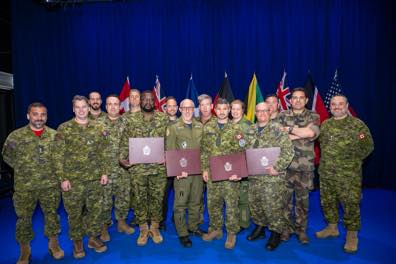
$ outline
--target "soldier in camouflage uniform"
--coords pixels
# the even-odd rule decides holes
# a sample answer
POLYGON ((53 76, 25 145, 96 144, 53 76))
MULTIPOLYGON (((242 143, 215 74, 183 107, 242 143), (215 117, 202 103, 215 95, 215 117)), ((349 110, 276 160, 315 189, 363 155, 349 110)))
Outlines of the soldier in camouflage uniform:
POLYGON ((339 217, 338 212, 338 204, 342 204, 344 215, 344 224, 347 230, 346 241, 344 248, 346 252, 353 253, 357 251, 358 247, 358 239, 357 234, 361 227, 360 218, 361 185, 362 183, 362 162, 373 150, 374 146, 372 137, 368 128, 363 122, 357 118, 348 115, 348 102, 346 97, 342 95, 336 95, 331 99, 330 108, 333 117, 327 120, 322 124, 321 129, 320 141, 321 147, 321 160, 319 168, 321 203, 325 218, 328 224, 326 228, 316 233, 317 238, 335 237, 339 235, 338 228, 339 217))
POLYGON ((275 122, 279 122, 279 112, 280 114, 279 107, 279 100, 276 94, 270 94, 266 96, 265 101, 269 106, 270 112, 270 117, 271 121, 275 122))
MULTIPOLYGON (((174 197, 174 215, 176 230, 178 234, 180 242, 184 247, 191 247, 192 243, 188 235, 191 233, 199 236, 203 236, 203 231, 199 229, 200 213, 200 205, 203 193, 203 181, 201 175, 190 175, 186 172, 184 172, 180 175, 178 175, 174 181, 175 196, 174 197), (188 227, 187 229, 186 210, 188 210, 188 227)), ((195 107, 193 101, 189 99, 185 99, 180 103, 181 118, 175 123, 169 126, 167 130, 166 145, 166 150, 185 149, 199 149, 202 136, 203 126, 202 124, 193 118, 193 115, 195 107)))
POLYGON ((100 233, 103 222, 103 216, 102 212, 103 202, 103 189, 102 185, 106 185, 108 180, 107 176, 110 165, 110 158, 106 152, 108 141, 108 133, 102 123, 88 119, 89 106, 87 97, 76 95, 73 99, 73 111, 76 117, 58 126, 57 132, 55 140, 57 149, 55 154, 57 175, 61 181, 61 186, 63 191, 62 196, 66 212, 68 213, 69 231, 69 236, 73 243, 73 257, 82 259, 85 255, 82 239, 86 231, 89 237, 88 247, 93 249, 99 253, 106 251, 107 247, 103 243, 98 237, 100 233), (83 227, 83 217, 86 217, 86 230, 83 227), (87 215, 83 216, 84 207, 87 215))
MULTIPOLYGON (((129 99, 129 111, 125 113, 121 116, 123 124, 125 125, 131 117, 132 116, 141 111, 140 102, 140 91, 137 89, 132 89, 130 90, 129 99)), ((135 201, 135 196, 133 192, 133 188, 130 188, 130 208, 134 210, 136 202, 135 201)), ((134 178, 130 176, 130 173, 126 170, 124 170, 125 172, 131 180, 131 186, 133 186, 133 180, 134 178)), ((136 226, 136 219, 134 216, 130 223, 131 226, 136 226)))
POLYGON ((124 167, 128 168, 133 178, 133 188, 136 200, 135 211, 136 220, 139 225, 140 232, 137 242, 139 246, 145 246, 150 235, 155 243, 161 243, 163 239, 159 231, 159 224, 162 219, 162 204, 166 183, 165 164, 129 164, 128 157, 128 150, 129 138, 154 137, 165 137, 166 129, 168 123, 168 119, 164 113, 154 110, 154 98, 151 91, 144 91, 142 94, 141 106, 142 110, 129 118, 123 133, 120 144, 120 154, 119 158, 121 163, 124 167), (149 220, 151 223, 150 230, 148 226, 149 220))
MULTIPOLYGON (((168 96, 166 99, 166 104, 165 108, 166 112, 169 122, 168 121, 168 126, 173 124, 177 122, 178 119, 177 116, 178 107, 176 99, 172 96, 168 96)), ((173 187, 173 183, 174 181, 173 177, 168 177, 163 200, 163 218, 161 222, 160 223, 160 229, 165 231, 166 227, 166 222, 168 211, 168 201, 169 193, 173 187)))
POLYGON ((14 191, 13 199, 15 211, 17 216, 16 231, 16 239, 20 245, 20 257, 17 263, 29 263, 29 259, 31 254, 30 243, 34 236, 32 228, 32 217, 37 203, 39 202, 44 215, 45 223, 44 233, 49 239, 48 248, 51 255, 56 259, 60 259, 64 257, 64 252, 59 246, 57 237, 60 232, 60 227, 59 218, 57 211, 60 201, 60 193, 59 182, 55 174, 52 156, 54 151, 54 140, 56 131, 46 126, 47 116, 47 108, 41 103, 35 103, 29 104, 27 116, 29 124, 12 132, 6 140, 2 152, 3 158, 14 170, 14 191))
POLYGON ((130 190, 131 186, 130 177, 126 170, 119 165, 118 156, 120 139, 123 131, 123 123, 119 113, 120 109, 120 101, 117 94, 112 94, 106 97, 106 104, 107 116, 99 119, 104 125, 108 133, 109 143, 110 143, 105 151, 111 155, 111 165, 109 169, 108 184, 104 186, 104 195, 103 204, 104 222, 101 235, 100 237, 102 241, 110 241, 110 236, 108 232, 108 228, 112 222, 113 195, 114 196, 115 216, 118 223, 117 226, 118 231, 126 234, 130 234, 134 233, 134 229, 127 225, 125 221, 128 215, 130 204, 130 190))
POLYGON ((89 119, 94 120, 100 118, 104 118, 106 115, 106 113, 101 110, 102 101, 100 93, 96 91, 92 91, 94 92, 89 93, 89 103, 90 107, 89 116, 88 114, 89 119))
POLYGON ((224 202, 226 206, 226 219, 227 239, 224 248, 231 249, 235 248, 236 238, 236 233, 240 230, 239 221, 239 210, 238 205, 240 185, 238 175, 232 175, 228 181, 213 182, 210 175, 209 160, 210 156, 224 155, 233 153, 244 150, 246 143, 242 130, 238 124, 233 124, 228 118, 230 107, 226 99, 219 98, 216 103, 215 110, 217 117, 212 119, 205 125, 201 142, 201 168, 204 181, 207 182, 207 199, 210 223, 208 233, 202 236, 203 240, 208 241, 215 239, 220 239, 222 236, 224 202))
POLYGON ((248 144, 249 148, 258 148, 281 147, 280 155, 277 161, 274 165, 267 168, 268 173, 263 175, 249 176, 249 202, 253 220, 256 226, 252 233, 248 236, 248 240, 256 240, 261 234, 265 235, 265 227, 267 226, 272 233, 266 245, 267 250, 273 250, 277 248, 281 241, 280 236, 287 226, 286 220, 284 217, 284 195, 286 191, 286 186, 285 182, 286 170, 293 158, 294 154, 294 147, 286 132, 281 131, 281 127, 278 123, 270 121, 270 109, 269 104, 264 102, 257 104, 255 108, 257 123, 253 125, 248 136, 248 144))
POLYGON ((306 233, 308 219, 309 199, 309 191, 313 189, 314 165, 314 141, 319 135, 319 126, 320 122, 319 115, 312 111, 306 109, 305 106, 308 101, 304 88, 295 88, 292 92, 290 101, 292 109, 284 111, 279 114, 279 121, 283 127, 283 130, 289 133, 289 136, 293 143, 295 151, 295 155, 287 171, 286 179, 287 181, 287 192, 285 214, 289 222, 289 230, 284 231, 282 235, 282 240, 288 240, 290 234, 295 232, 301 244, 309 244, 309 239, 306 233), (293 211, 293 193, 295 196, 295 208, 293 211), (293 220, 292 213, 294 210, 295 221, 293 220))
MULTIPOLYGON (((247 178, 241 180, 240 185, 239 203, 240 217, 240 227, 243 229, 247 229, 250 224, 250 214, 248 196, 249 183, 247 178)), ((244 112, 245 104, 240 100, 238 99, 231 102, 231 109, 232 123, 239 124, 244 134, 248 132, 252 123, 244 117, 244 112)))

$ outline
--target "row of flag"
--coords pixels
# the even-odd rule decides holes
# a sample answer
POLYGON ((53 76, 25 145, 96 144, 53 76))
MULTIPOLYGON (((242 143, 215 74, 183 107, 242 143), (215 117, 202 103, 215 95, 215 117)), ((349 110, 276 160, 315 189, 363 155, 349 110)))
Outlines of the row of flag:
MULTIPOLYGON (((334 95, 343 93, 338 76, 338 71, 336 70, 330 86, 323 100, 316 85, 315 84, 311 73, 309 71, 304 87, 307 93, 308 101, 306 108, 314 111, 319 114, 321 123, 329 117, 330 98, 334 95)), ((254 73, 244 100, 245 104, 245 117, 253 123, 255 120, 255 105, 264 101, 264 99, 256 75, 254 73)), ((290 99, 291 91, 287 81, 287 73, 284 71, 275 93, 279 99, 279 103, 281 110, 287 110, 291 108, 290 99)), ((157 76, 152 91, 154 96, 155 104, 155 109, 161 111, 165 111, 166 97, 164 91, 162 90, 158 74, 157 76)), ((213 103, 215 104, 218 98, 225 98, 230 102, 235 99, 227 73, 225 73, 224 79, 219 90, 214 98, 213 103)), ((121 103, 121 113, 129 111, 129 103, 128 99, 131 88, 128 76, 119 95, 121 103)), ((196 106, 195 112, 195 116, 199 116, 198 103, 198 92, 194 83, 192 73, 188 83, 185 99, 186 98, 193 100, 196 106)), ((356 114, 350 106, 348 111, 351 115, 356 116, 356 114)))

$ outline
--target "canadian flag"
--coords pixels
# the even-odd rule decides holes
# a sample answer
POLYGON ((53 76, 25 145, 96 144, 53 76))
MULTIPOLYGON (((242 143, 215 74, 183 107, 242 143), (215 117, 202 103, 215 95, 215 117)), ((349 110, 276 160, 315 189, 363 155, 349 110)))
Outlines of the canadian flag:
POLYGON ((131 89, 129 79, 128 75, 119 95, 119 99, 121 103, 120 110, 120 114, 122 114, 129 111, 129 96, 131 89))

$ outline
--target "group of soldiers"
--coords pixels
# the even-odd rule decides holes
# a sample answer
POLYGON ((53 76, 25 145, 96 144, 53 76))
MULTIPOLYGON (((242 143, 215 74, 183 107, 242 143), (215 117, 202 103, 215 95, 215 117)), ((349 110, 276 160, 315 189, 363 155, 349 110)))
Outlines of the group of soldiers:
POLYGON ((152 91, 131 90, 129 99, 130 110, 120 116, 120 99, 114 94, 107 96, 105 104, 106 112, 101 111, 101 95, 97 92, 91 92, 88 98, 78 95, 74 96, 72 103, 74 117, 54 130, 46 126, 47 110, 44 104, 35 102, 29 105, 27 113, 28 124, 12 132, 5 142, 2 153, 4 159, 14 170, 14 206, 17 217, 16 230, 16 239, 20 246, 20 255, 18 263, 28 263, 31 253, 30 242, 33 238, 32 215, 38 202, 45 217, 45 234, 48 238, 48 250, 55 259, 64 258, 64 252, 59 244, 60 222, 57 212, 61 198, 68 216, 69 236, 73 243, 73 256, 78 259, 86 256, 82 237, 89 236, 88 247, 99 253, 107 251, 106 242, 110 241, 109 227, 113 224, 112 217, 113 206, 118 231, 127 234, 135 233, 134 225, 139 227, 138 246, 145 246, 150 237, 156 245, 164 241, 160 230, 165 230, 169 189, 174 186, 174 205, 172 217, 182 247, 192 247, 191 235, 200 236, 205 242, 222 238, 224 221, 227 237, 224 248, 231 249, 235 248, 238 232, 249 227, 251 219, 256 226, 246 238, 250 241, 264 238, 266 227, 271 232, 265 247, 269 250, 275 250, 282 241, 288 240, 291 234, 296 234, 301 244, 309 244, 307 232, 309 201, 309 191, 313 189, 314 168, 314 141, 319 138, 321 149, 321 161, 319 166, 321 203, 327 226, 316 234, 317 238, 338 237, 338 206, 342 205, 347 233, 344 251, 356 252, 358 248, 357 233, 360 229, 361 171, 363 161, 373 149, 373 141, 369 129, 362 121, 348 114, 348 101, 344 95, 336 95, 331 100, 330 109, 333 116, 320 125, 319 115, 305 108, 308 101, 304 88, 295 88, 290 95, 291 110, 279 111, 277 95, 270 95, 255 107, 256 120, 254 124, 244 118, 244 103, 240 100, 228 101, 219 97, 214 106, 211 97, 205 94, 199 95, 199 117, 195 117, 196 106, 191 99, 183 99, 178 106, 175 97, 167 97, 165 114, 155 110, 152 91), (129 164, 129 138, 160 137, 165 138, 165 150, 199 149, 202 175, 190 175, 186 172, 173 178, 167 177, 165 164, 129 164), (242 178, 238 175, 232 175, 227 181, 212 181, 209 157, 242 152, 250 148, 281 147, 280 155, 275 164, 266 168, 266 173, 242 178), (206 232, 199 227, 204 221, 204 193, 205 187, 207 192, 207 208, 209 216, 209 227, 206 232), (127 224, 126 220, 131 209, 134 213, 133 223, 127 224), (182 115, 177 117, 178 109, 182 115))

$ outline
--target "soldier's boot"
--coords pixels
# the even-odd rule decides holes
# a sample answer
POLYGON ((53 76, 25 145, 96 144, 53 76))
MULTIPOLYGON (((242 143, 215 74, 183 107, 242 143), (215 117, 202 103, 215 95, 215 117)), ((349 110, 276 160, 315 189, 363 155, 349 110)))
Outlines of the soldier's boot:
POLYGON ((58 260, 63 258, 64 256, 64 252, 60 246, 59 247, 58 237, 56 236, 52 236, 49 238, 48 247, 49 253, 54 259, 58 260))
POLYGON ((81 240, 74 240, 73 243, 73 254, 74 258, 79 259, 80 259, 85 257, 85 253, 83 245, 83 241, 81 240))
POLYGON ((218 240, 222 238, 223 234, 222 230, 209 230, 208 233, 202 235, 202 239, 205 241, 212 241, 214 239, 218 239, 218 240))
POLYGON ((358 238, 357 236, 358 232, 356 231, 347 231, 346 240, 346 242, 344 246, 344 251, 348 253, 356 253, 358 249, 358 238))
POLYGON ((305 245, 309 244, 309 238, 306 233, 305 231, 300 231, 302 232, 296 232, 297 236, 298 239, 301 244, 305 245))
POLYGON ((272 251, 274 250, 280 245, 281 241, 281 234, 274 231, 272 231, 269 239, 265 246, 267 250, 272 251))
POLYGON ((281 234, 281 241, 288 241, 290 237, 290 233, 287 231, 283 231, 281 234))
POLYGON ((321 238, 322 239, 332 237, 338 237, 339 235, 338 225, 336 224, 332 224, 330 223, 322 230, 315 233, 317 238, 321 238))
POLYGON ((21 242, 20 247, 20 256, 17 262, 17 264, 28 264, 30 259, 31 253, 31 249, 29 244, 22 244, 21 242))
POLYGON ((228 249, 233 249, 235 247, 236 241, 236 234, 234 233, 227 233, 227 238, 225 244, 225 248, 228 249))
POLYGON ((88 248, 94 249, 96 253, 102 253, 106 251, 107 250, 107 246, 103 243, 104 242, 96 237, 92 236, 90 236, 88 242, 88 248))
POLYGON ((247 236, 247 240, 252 241, 254 241, 258 239, 265 238, 265 228, 264 226, 256 225, 256 226, 252 232, 247 236))
POLYGON ((101 234, 100 233, 100 238, 103 242, 107 242, 111 240, 110 235, 108 231, 109 224, 108 226, 108 224, 104 224, 102 227, 101 234))
POLYGON ((126 224, 126 223, 125 219, 122 219, 118 220, 118 222, 117 226, 118 232, 119 232, 127 234, 133 234, 135 232, 134 228, 126 224))
POLYGON ((137 240, 137 245, 140 246, 145 246, 147 243, 149 234, 148 225, 147 223, 143 224, 140 224, 139 226, 140 232, 139 236, 137 240))
POLYGON ((157 222, 152 222, 151 224, 150 231, 149 233, 152 238, 154 242, 154 243, 158 244, 163 242, 163 238, 159 230, 159 223, 157 222))

